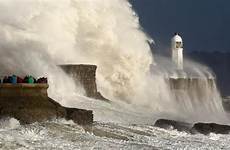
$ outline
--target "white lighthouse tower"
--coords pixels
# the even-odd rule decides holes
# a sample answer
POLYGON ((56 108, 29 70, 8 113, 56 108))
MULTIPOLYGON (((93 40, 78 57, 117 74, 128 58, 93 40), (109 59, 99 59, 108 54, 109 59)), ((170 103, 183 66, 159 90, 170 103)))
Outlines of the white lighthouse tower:
POLYGON ((183 41, 181 37, 178 33, 175 33, 175 34, 171 41, 172 56, 172 60, 175 64, 176 65, 178 70, 183 70, 183 41))

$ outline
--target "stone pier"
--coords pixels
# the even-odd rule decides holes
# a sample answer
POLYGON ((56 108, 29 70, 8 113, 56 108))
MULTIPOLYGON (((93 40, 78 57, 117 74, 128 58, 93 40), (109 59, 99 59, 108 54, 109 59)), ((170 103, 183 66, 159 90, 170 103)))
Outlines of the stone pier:
POLYGON ((61 68, 69 75, 75 80, 76 84, 80 84, 79 83, 84 87, 86 94, 87 97, 103 100, 108 101, 107 99, 103 97, 99 91, 97 90, 96 77, 96 72, 97 66, 95 65, 87 65, 81 64, 77 65, 73 64, 68 64, 66 65, 60 65, 61 68))
POLYGON ((65 118, 68 120, 72 120, 76 123, 83 126, 91 126, 93 122, 93 112, 90 110, 86 110, 74 108, 67 108, 62 106, 58 103, 52 99, 48 97, 47 90, 49 86, 46 84, 29 84, 24 83, 20 84, 0 84, 0 118, 8 117, 12 117, 17 119, 23 124, 38 122, 55 119, 61 118, 65 118))

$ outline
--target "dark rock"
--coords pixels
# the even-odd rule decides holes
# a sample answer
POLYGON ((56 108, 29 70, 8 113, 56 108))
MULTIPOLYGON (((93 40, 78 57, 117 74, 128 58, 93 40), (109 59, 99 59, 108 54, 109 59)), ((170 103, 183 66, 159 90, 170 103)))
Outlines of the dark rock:
POLYGON ((85 129, 90 130, 92 129, 93 119, 93 111, 89 110, 78 109, 74 108, 66 108, 66 119, 68 120, 72 120, 76 123, 85 127, 85 129))
POLYGON ((61 68, 74 79, 75 79, 75 82, 78 86, 79 82, 84 88, 87 96, 91 98, 100 99, 100 100, 109 101, 109 100, 103 97, 100 92, 97 91, 96 78, 96 72, 97 66, 95 65, 78 65, 70 64, 68 65, 60 65, 61 68))
POLYGON ((191 130, 192 133, 193 131, 193 133, 197 131, 198 132, 206 135, 210 133, 223 134, 229 134, 230 130, 230 126, 226 125, 222 125, 214 123, 196 123, 191 130))
POLYGON ((48 97, 47 91, 48 87, 48 84, 0 84, 0 118, 11 117, 18 119, 20 123, 24 124, 43 121, 50 120, 57 118, 61 118, 72 119, 74 122, 84 126, 87 125, 92 125, 93 121, 93 115, 92 111, 74 108, 67 108, 60 105, 60 104, 48 97))
POLYGON ((65 109, 65 114, 66 112, 65 119, 69 120, 73 120, 76 123, 84 127, 85 130, 90 131, 92 130, 93 118, 93 111, 91 110, 87 110, 75 108, 70 108, 64 107, 65 109))
POLYGON ((171 129, 169 128, 173 127, 173 129, 177 129, 179 131, 183 131, 190 132, 190 130, 192 126, 192 124, 178 121, 164 119, 160 119, 156 121, 154 125, 154 126, 166 129, 171 129))
POLYGON ((195 123, 194 125, 190 123, 188 123, 177 121, 164 119, 160 119, 155 122, 154 126, 166 129, 170 129, 172 126, 175 130, 176 129, 179 131, 185 131, 193 134, 198 133, 204 134, 206 135, 211 133, 222 134, 229 134, 230 130, 230 126, 226 125, 224 125, 213 123, 195 123))

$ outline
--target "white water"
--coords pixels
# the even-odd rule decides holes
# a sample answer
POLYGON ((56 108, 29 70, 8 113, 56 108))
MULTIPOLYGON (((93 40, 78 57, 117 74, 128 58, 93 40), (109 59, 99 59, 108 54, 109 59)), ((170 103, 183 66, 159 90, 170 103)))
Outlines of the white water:
POLYGON ((48 76, 50 85, 49 92, 50 96, 60 102, 65 103, 68 98, 73 96, 78 91, 77 95, 83 95, 82 88, 74 86, 73 81, 66 76, 56 65, 64 63, 90 63, 98 65, 97 79, 99 90, 108 98, 114 101, 120 100, 139 105, 150 106, 152 110, 164 109, 161 103, 170 103, 170 98, 165 90, 167 88, 161 76, 154 79, 150 76, 149 67, 152 62, 152 56, 151 51, 147 43, 148 38, 140 29, 138 19, 127 0, 115 0, 111 1, 103 0, 61 0, 57 2, 53 0, 44 1, 38 0, 24 0, 20 1, 14 0, 6 1, 0 0, 0 6, 2 12, 0 16, 0 36, 1 34, 0 46, 1 56, 0 54, 1 74, 6 75, 13 73, 20 75, 31 74, 35 76, 48 76))
MULTIPOLYGON (((200 120, 225 122, 226 120, 221 104, 221 100, 218 91, 215 87, 204 86, 204 98, 202 98, 201 108, 197 109, 189 104, 194 99, 199 101, 201 98, 195 93, 184 93, 178 96, 183 96, 179 101, 174 97, 174 93, 165 80, 165 76, 172 72, 170 69, 170 64, 158 64, 154 67, 152 72, 150 72, 150 66, 154 63, 152 54, 147 41, 152 40, 142 32, 136 15, 127 0, 19 0, 0 0, 0 75, 8 75, 12 73, 19 75, 31 74, 37 77, 42 76, 48 76, 50 86, 48 95, 66 106, 90 109, 94 110, 95 120, 100 122, 99 126, 104 128, 103 122, 115 122, 120 124, 107 125, 116 129, 112 132, 120 132, 119 125, 135 123, 140 125, 136 126, 151 135, 139 135, 125 130, 123 134, 128 134, 128 139, 135 142, 129 142, 86 134, 77 127, 77 129, 57 123, 45 124, 45 127, 38 124, 26 126, 21 126, 15 129, 2 129, 2 134, 6 139, 2 136, 0 140, 3 148, 10 148, 22 147, 28 149, 32 147, 41 148, 53 148, 57 146, 61 149, 69 148, 94 147, 99 148, 104 147, 137 149, 143 146, 150 149, 154 146, 167 148, 171 146, 175 148, 186 148, 189 142, 193 143, 195 148, 202 146, 198 141, 203 140, 201 143, 208 147, 219 148, 217 144, 222 138, 213 142, 209 137, 186 135, 181 137, 179 132, 179 137, 172 132, 162 131, 145 124, 153 124, 156 118, 163 117, 170 118, 170 117, 182 119, 188 121, 200 120), (103 95, 114 102, 110 104, 90 99, 84 97, 84 90, 74 84, 73 80, 66 75, 57 65, 65 63, 80 63, 95 64, 98 66, 97 77, 97 82, 99 89, 103 95), (199 111, 203 108, 208 111, 199 111), (200 116, 195 119, 194 116, 200 116), (184 102, 188 103, 183 106, 184 102)), ((202 67, 189 63, 188 67, 202 78, 210 77, 211 74, 202 67)), ((226 140, 222 142, 222 147, 227 148, 228 135, 226 140)), ((126 125, 130 128, 136 128, 130 125, 126 125)), ((164 61, 160 57, 154 57, 164 61)))
POLYGON ((226 150, 230 148, 229 143, 230 139, 230 135, 225 135, 211 134, 207 136, 199 134, 193 135, 183 132, 179 132, 175 130, 166 130, 157 128, 150 125, 130 125, 110 123, 95 123, 94 129, 94 133, 85 133, 83 129, 72 122, 68 122, 64 120, 57 120, 52 122, 36 123, 25 126, 18 125, 13 128, 5 128, 5 126, 0 125, 0 148, 3 149, 73 149, 100 149, 105 150, 109 149, 113 150, 118 149, 123 149, 127 150, 140 149, 150 150, 157 149, 171 149, 169 150, 182 149, 189 150, 198 149, 202 150, 209 149, 218 150, 222 149, 226 150))
POLYGON ((0 5, 2 12, 0 16, 1 54, 1 62, 2 74, 7 74, 13 72, 17 74, 32 74, 36 76, 48 76, 50 80, 50 97, 57 98, 56 96, 67 92, 62 90, 68 89, 68 94, 74 94, 75 88, 58 67, 54 65, 65 63, 90 63, 98 65, 98 74, 97 78, 99 87, 109 99, 120 99, 128 101, 139 101, 142 97, 147 85, 147 81, 143 80, 148 72, 149 66, 152 62, 151 52, 147 43, 148 39, 142 31, 140 31, 138 19, 132 10, 129 3, 125 0, 115 0, 111 1, 103 0, 61 0, 57 2, 53 0, 44 1, 38 0, 24 0, 20 1, 14 0, 7 1, 1 0, 0 5), (64 82, 66 87, 61 87, 64 82))
POLYGON ((166 78, 170 78, 180 80, 182 79, 182 82, 178 81, 176 87, 180 87, 178 88, 169 90, 170 93, 173 100, 177 105, 176 107, 180 113, 184 113, 186 118, 177 118, 183 120, 188 120, 196 122, 197 121, 214 121, 224 123, 228 123, 229 119, 227 119, 224 109, 222 105, 222 99, 218 90, 216 86, 216 78, 213 72, 209 68, 205 66, 192 61, 186 58, 184 64, 184 70, 179 72, 169 58, 164 57, 160 56, 156 56, 156 61, 158 65, 152 67, 152 72, 160 75, 166 78), (184 81, 183 79, 188 79, 184 81))
MULTIPOLYGON (((113 101, 123 101, 133 104, 129 107, 139 106, 148 112, 151 111, 159 114, 163 112, 176 115, 182 115, 180 107, 168 85, 165 81, 164 73, 155 68, 151 74, 150 70, 150 66, 153 62, 153 58, 147 41, 151 40, 141 31, 138 18, 127 0, 60 0, 57 2, 54 0, 8 0, 10 1, 0 0, 0 8, 1 12, 0 17, 0 59, 1 75, 7 75, 12 73, 20 75, 31 74, 35 76, 48 76, 50 85, 49 92, 49 96, 62 103, 71 105, 72 102, 68 102, 68 99, 72 99, 74 95, 84 95, 84 90, 80 87, 76 87, 72 79, 67 76, 57 65, 65 63, 82 63, 95 64, 98 66, 97 75, 97 80, 98 88, 104 96, 113 101)), ((218 98, 214 100, 220 102, 216 88, 213 96, 213 89, 205 88, 206 92, 205 99, 207 100, 211 97, 218 98)), ((222 112, 221 105, 218 104, 214 112, 222 112)), ((192 101, 190 97, 186 98, 187 94, 183 99, 188 102, 192 101)), ((185 112, 185 118, 192 112, 185 112)), ((206 102, 213 105, 211 100, 206 102)), ((77 96, 73 99, 79 100, 77 96)), ((193 108, 193 113, 197 111, 193 108)), ((206 115, 201 117, 206 119, 206 115)), ((168 64, 163 67, 168 67, 168 64)))

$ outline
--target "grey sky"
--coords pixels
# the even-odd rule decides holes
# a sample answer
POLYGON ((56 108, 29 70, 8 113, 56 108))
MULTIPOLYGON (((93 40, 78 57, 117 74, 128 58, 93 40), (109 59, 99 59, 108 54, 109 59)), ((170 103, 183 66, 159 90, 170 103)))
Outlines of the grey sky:
POLYGON ((185 49, 188 51, 226 51, 230 52, 230 0, 130 0, 133 6, 140 18, 140 21, 145 31, 155 40, 157 49, 163 49, 169 46, 169 42, 171 37, 174 32, 179 32, 183 37, 185 45, 185 49))

